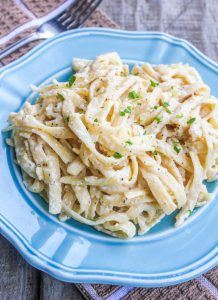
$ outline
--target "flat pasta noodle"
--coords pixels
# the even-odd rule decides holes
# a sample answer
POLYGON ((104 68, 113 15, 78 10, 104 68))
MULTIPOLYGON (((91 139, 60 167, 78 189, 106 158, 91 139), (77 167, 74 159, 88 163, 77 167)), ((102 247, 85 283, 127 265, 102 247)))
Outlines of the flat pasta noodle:
POLYGON ((62 199, 62 192, 60 178, 60 169, 59 160, 57 154, 50 148, 46 146, 45 147, 45 152, 47 156, 47 166, 43 168, 44 170, 43 169, 45 176, 45 181, 48 185, 48 189, 49 207, 49 212, 53 214, 56 214, 61 213, 62 199))
POLYGON ((118 238, 130 239, 137 233, 142 236, 166 216, 179 209, 180 210, 176 217, 176 226, 183 224, 193 210, 211 201, 212 197, 203 184, 203 180, 212 181, 218 179, 218 144, 217 99, 211 95, 209 87, 205 85, 197 71, 188 65, 179 64, 153 66, 148 63, 134 66, 130 73, 128 65, 123 64, 118 54, 114 52, 98 56, 95 60, 75 58, 73 62, 75 73, 68 82, 59 82, 55 79, 52 84, 41 88, 33 87, 40 94, 35 104, 27 102, 19 112, 10 114, 10 124, 8 128, 13 132, 8 144, 14 147, 17 161, 22 170, 24 184, 30 191, 41 195, 48 203, 50 213, 59 215, 61 222, 71 218, 118 238))

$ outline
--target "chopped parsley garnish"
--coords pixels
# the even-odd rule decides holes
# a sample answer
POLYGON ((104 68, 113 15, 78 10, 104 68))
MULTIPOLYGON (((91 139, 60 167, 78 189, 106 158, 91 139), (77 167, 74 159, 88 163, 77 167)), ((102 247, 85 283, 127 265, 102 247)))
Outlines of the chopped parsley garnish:
POLYGON ((137 99, 141 97, 141 95, 135 91, 134 90, 130 92, 129 91, 128 98, 131 99, 137 99))
POLYGON ((187 121, 187 125, 188 123, 189 125, 194 123, 196 119, 195 117, 192 118, 187 121))
POLYGON ((95 117, 94 122, 97 123, 98 121, 97 117, 96 119, 95 117))
POLYGON ((160 116, 161 117, 158 116, 156 117, 155 118, 155 119, 158 124, 162 121, 162 117, 160 116))
POLYGON ((179 142, 175 141, 173 141, 173 148, 176 153, 177 153, 178 155, 181 150, 179 142))
POLYGON ((165 108, 165 110, 168 114, 172 114, 171 110, 170 110, 167 108, 165 108))
POLYGON ((185 116, 182 114, 178 115, 176 115, 176 118, 179 119, 183 118, 185 116))
POLYGON ((137 105, 141 106, 143 104, 141 103, 137 103, 137 105))
POLYGON ((67 122, 69 122, 70 118, 68 115, 64 120, 67 122))
POLYGON ((144 131, 143 135, 146 135, 146 131, 144 131))
POLYGON ((158 151, 156 150, 154 151, 152 152, 154 153, 152 153, 155 158, 158 154, 158 151))
POLYGON ((66 85, 67 87, 71 87, 74 83, 76 79, 76 76, 72 75, 69 79, 68 83, 66 85))
POLYGON ((156 110, 157 110, 159 106, 157 105, 156 104, 153 108, 156 110))
POLYGON ((128 107, 123 110, 125 111, 120 111, 119 114, 121 116, 125 116, 126 113, 129 113, 130 115, 131 111, 131 106, 128 106, 128 107))
POLYGON ((80 114, 83 114, 84 112, 83 108, 82 110, 81 108, 79 111, 80 114))
POLYGON ((125 116, 126 112, 125 114, 125 111, 120 111, 119 114, 121 116, 125 116))
POLYGON ((122 158, 122 156, 119 152, 115 152, 113 156, 114 158, 118 159, 122 158))
POLYGON ((164 108, 167 113, 170 114, 172 113, 170 109, 167 107, 169 107, 169 103, 168 102, 164 102, 163 105, 164 108))
POLYGON ((160 84, 159 83, 152 80, 150 80, 150 83, 152 87, 156 87, 160 84))
POLYGON ((163 105, 164 108, 169 107, 169 103, 168 102, 164 102, 163 105))
POLYGON ((128 106, 125 110, 126 113, 131 113, 131 106, 128 106))
POLYGON ((193 213, 193 211, 189 210, 188 209, 189 215, 190 217, 193 213))
POLYGON ((57 97, 60 101, 64 101, 65 100, 64 96, 60 93, 57 93, 57 97))
POLYGON ((124 142, 128 145, 133 145, 133 143, 129 140, 128 140, 124 142))

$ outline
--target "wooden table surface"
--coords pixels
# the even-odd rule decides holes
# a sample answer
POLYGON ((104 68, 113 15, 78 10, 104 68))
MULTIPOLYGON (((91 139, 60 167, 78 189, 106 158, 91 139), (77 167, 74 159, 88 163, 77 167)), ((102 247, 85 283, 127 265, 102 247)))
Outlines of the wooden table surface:
MULTIPOLYGON (((189 41, 213 60, 218 61, 218 0, 104 0, 100 8, 113 19, 122 29, 133 30, 163 31, 185 39, 189 41)), ((6 239, 0 236, 0 268, 1 272, 0 289, 0 299, 19 300, 31 299, 62 300, 74 299, 76 300, 85 299, 73 284, 63 283, 35 269, 26 263, 14 248, 10 245, 6 239)))

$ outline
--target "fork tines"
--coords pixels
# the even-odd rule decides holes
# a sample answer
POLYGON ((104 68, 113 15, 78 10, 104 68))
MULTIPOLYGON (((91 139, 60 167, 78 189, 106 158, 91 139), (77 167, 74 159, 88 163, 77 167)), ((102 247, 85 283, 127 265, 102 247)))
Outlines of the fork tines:
POLYGON ((101 2, 103 0, 82 0, 78 1, 75 1, 71 7, 58 17, 57 21, 68 30, 68 29, 72 29, 78 27, 86 21, 87 19, 97 7, 101 2))

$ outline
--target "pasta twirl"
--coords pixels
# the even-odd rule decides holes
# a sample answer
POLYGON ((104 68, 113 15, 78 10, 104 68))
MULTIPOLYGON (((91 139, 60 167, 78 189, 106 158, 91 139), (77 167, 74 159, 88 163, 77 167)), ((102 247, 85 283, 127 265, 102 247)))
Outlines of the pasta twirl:
POLYGON ((212 199, 203 184, 203 180, 216 181, 218 170, 218 141, 217 108, 216 99, 210 95, 210 89, 203 82, 196 70, 188 65, 180 64, 153 66, 147 63, 141 66, 135 65, 130 73, 127 65, 123 64, 117 53, 109 53, 99 56, 94 60, 74 59, 73 64, 76 72, 66 84, 56 81, 52 84, 37 90, 40 96, 35 104, 26 103, 23 109, 17 113, 11 113, 10 118, 13 134, 9 144, 15 147, 17 161, 22 170, 25 186, 32 192, 40 193, 48 200, 50 213, 59 215, 62 221, 72 218, 113 236, 124 238, 131 238, 137 233, 141 236, 161 220, 165 215, 170 214, 176 210, 180 210, 176 217, 176 226, 181 225, 195 208, 204 204, 212 199))

